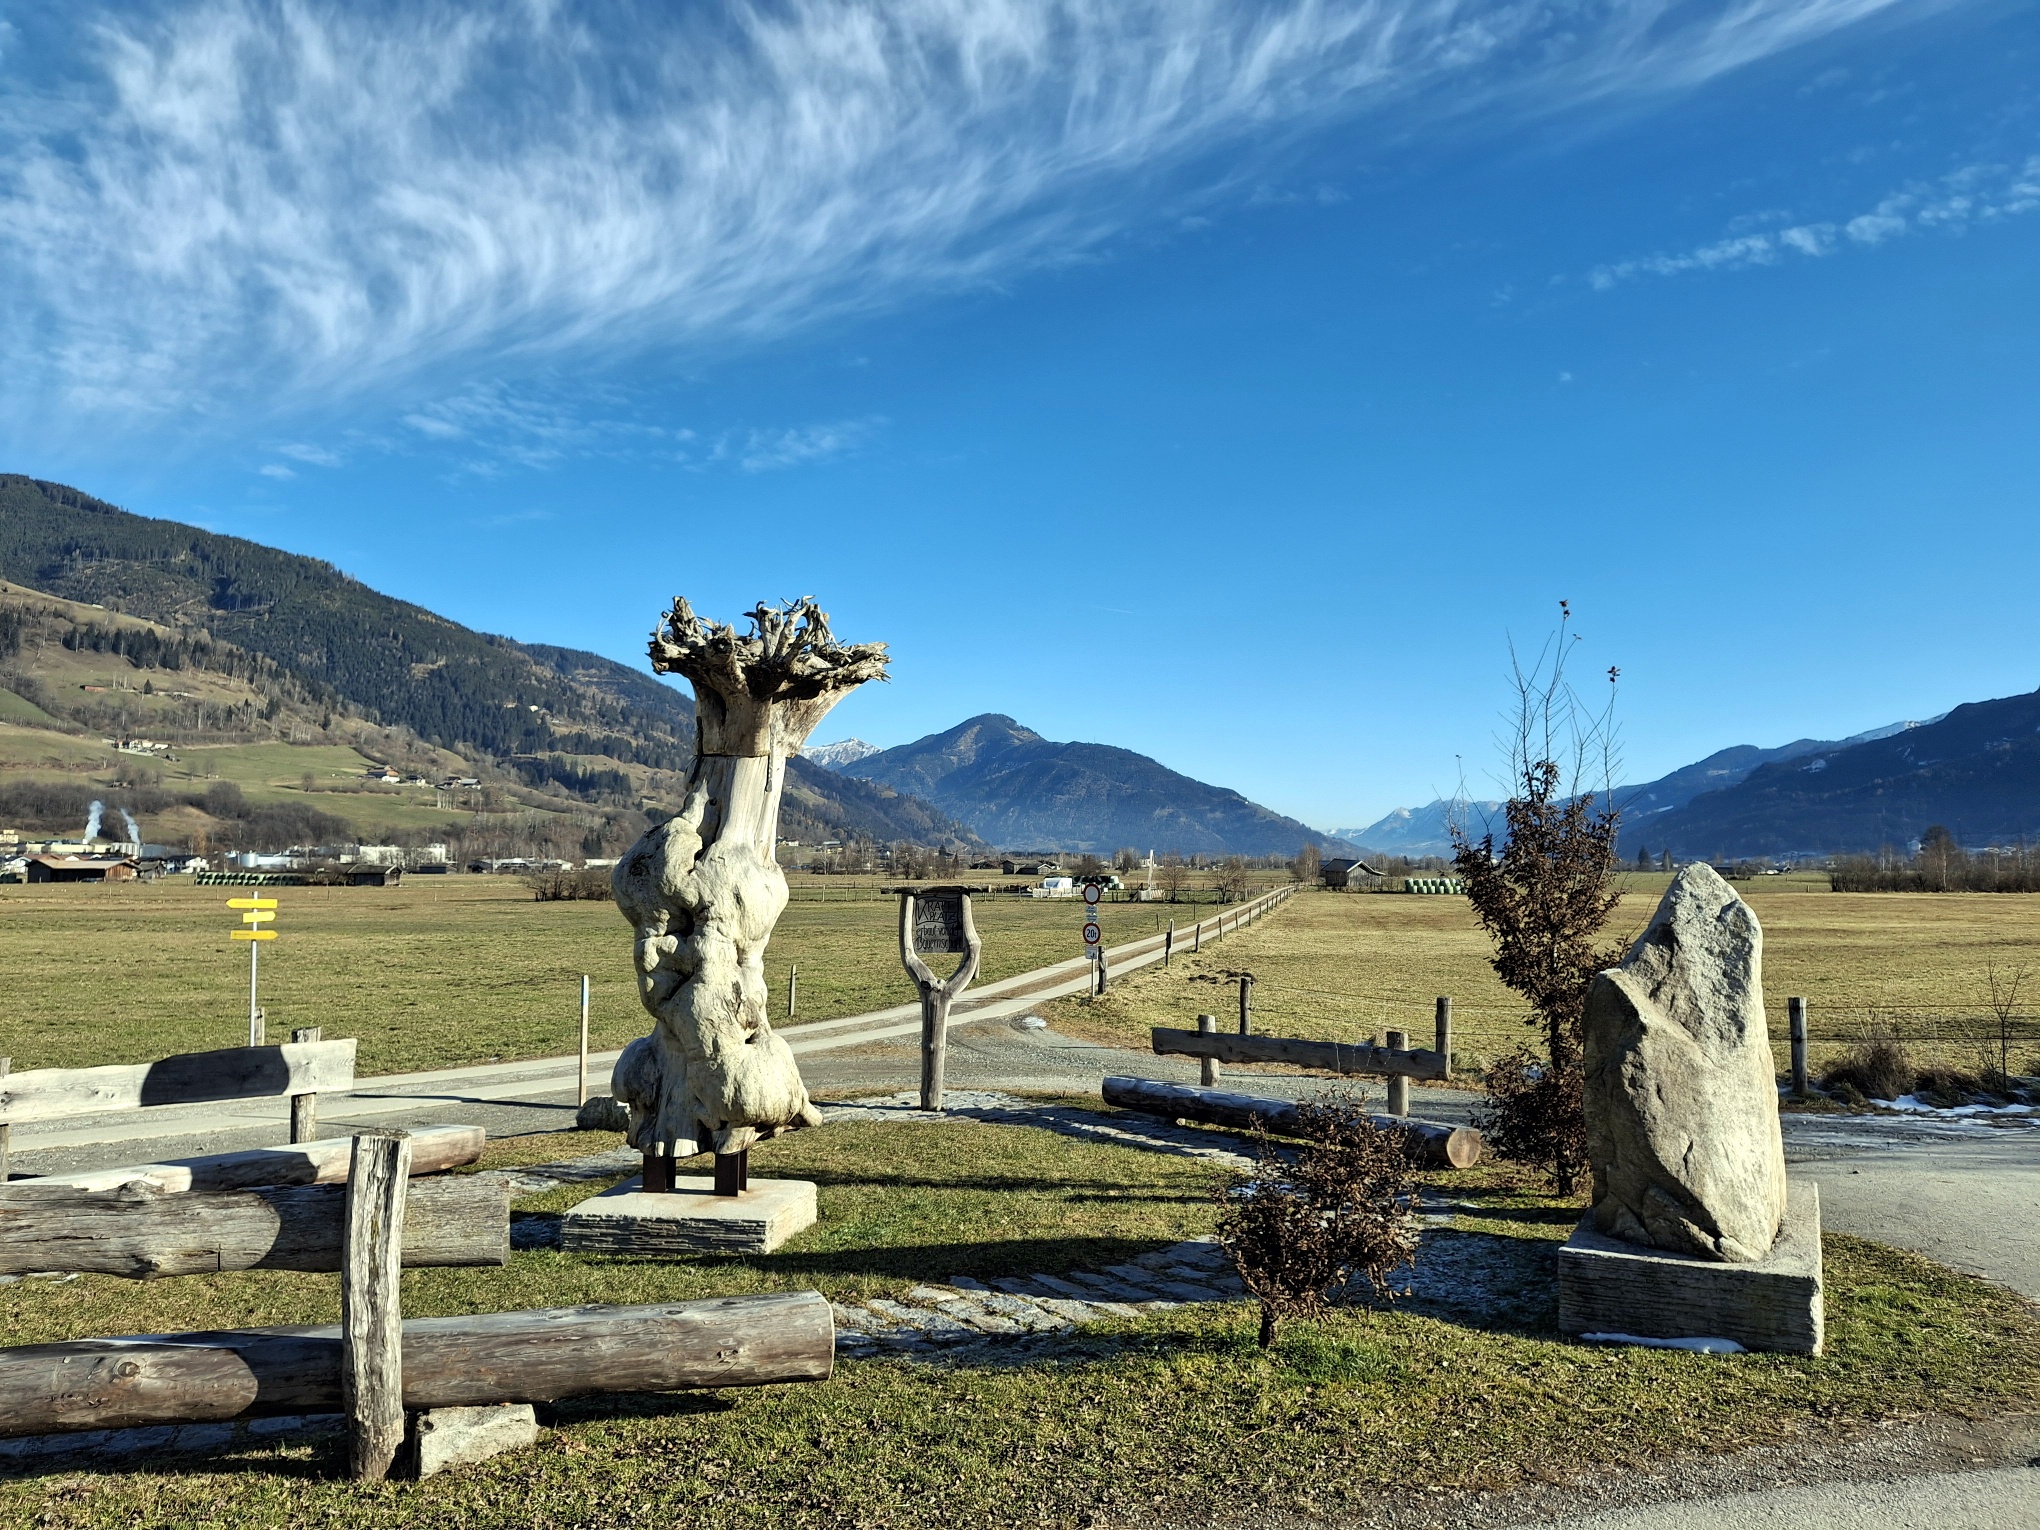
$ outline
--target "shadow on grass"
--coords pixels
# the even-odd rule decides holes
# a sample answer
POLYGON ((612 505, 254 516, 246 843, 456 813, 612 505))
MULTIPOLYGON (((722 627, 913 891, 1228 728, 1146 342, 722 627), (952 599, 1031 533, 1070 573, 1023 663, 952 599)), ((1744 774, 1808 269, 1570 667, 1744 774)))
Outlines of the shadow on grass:
MULTIPOLYGON (((0 1458, 0 1482, 63 1475, 185 1475, 195 1472, 222 1475, 250 1474, 304 1480, 339 1480, 347 1477, 348 1451, 344 1421, 340 1415, 308 1415, 301 1428, 257 1437, 247 1433, 247 1422, 153 1427, 47 1436, 8 1442, 7 1456, 0 1458)), ((541 1426, 633 1419, 674 1419, 727 1412, 737 1406, 736 1401, 713 1391, 622 1393, 536 1404, 541 1426)))

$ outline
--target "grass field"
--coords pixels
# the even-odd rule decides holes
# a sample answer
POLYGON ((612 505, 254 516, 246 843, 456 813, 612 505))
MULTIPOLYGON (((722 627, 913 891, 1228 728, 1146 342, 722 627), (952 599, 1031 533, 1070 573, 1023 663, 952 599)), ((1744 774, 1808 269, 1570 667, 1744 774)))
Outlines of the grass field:
MULTIPOLYGON (((620 1046, 649 1027, 636 996, 629 928, 608 902, 537 902, 516 878, 410 876, 399 888, 277 888, 279 939, 263 947, 262 994, 272 1039, 306 1024, 361 1040, 358 1066, 364 1074, 569 1053, 577 1038, 579 974, 591 975, 591 1041, 597 1049, 620 1046)), ((0 1015, 0 1050, 18 1069, 128 1061, 245 1042, 247 953, 229 934, 239 920, 224 905, 243 888, 199 887, 174 879, 148 884, 0 886, 0 980, 9 998, 0 1015)), ((848 878, 796 878, 793 900, 767 952, 776 1023, 783 1021, 788 967, 800 964, 799 1019, 822 1019, 911 1001, 915 995, 897 957, 896 901, 848 878)), ((974 902, 986 948, 981 981, 988 982, 1082 953, 1080 903, 985 895, 974 902)), ((1161 905, 1110 905, 1106 925, 1114 942, 1159 928, 1168 915, 1161 905)))
MULTIPOLYGON (((594 1399, 544 1408, 541 1446, 417 1484, 351 1485, 334 1440, 53 1473, 17 1468, 0 1477, 0 1521, 57 1530, 97 1526, 556 1527, 648 1522, 676 1527, 1001 1526, 1194 1521, 1273 1506, 1319 1516, 1430 1486, 1488 1488, 1790 1439, 1933 1411, 1993 1416, 2040 1404, 2040 1322, 2018 1297, 1914 1257, 1843 1237, 1826 1240, 1828 1355, 1720 1357, 1568 1344, 1553 1331, 1550 1255, 1579 1210, 1531 1192, 1505 1169, 1455 1175, 1449 1193, 1473 1208, 1448 1237, 1487 1237, 1532 1295, 1511 1321, 1479 1324, 1404 1310, 1345 1312, 1320 1325, 1287 1324, 1277 1350, 1258 1351, 1247 1307, 1199 1308, 1093 1329, 1045 1359, 844 1360, 829 1383, 751 1391, 594 1399)), ((953 1124, 832 1126, 759 1146, 755 1168, 819 1180, 822 1223, 770 1257, 642 1262, 525 1251, 504 1270, 407 1272, 404 1310, 415 1316, 594 1301, 646 1301, 801 1287, 842 1295, 897 1291, 921 1277, 1095 1268, 1208 1227, 1213 1170, 1200 1163, 1017 1128, 953 1124)), ((10 1341, 337 1319, 334 1278, 247 1272, 142 1284, 97 1277, 17 1283, 0 1291, 10 1341)), ((529 1140, 492 1148, 495 1161, 531 1159, 529 1140)), ((519 1203, 555 1207, 594 1186, 519 1203)))
MULTIPOLYGON (((646 1028, 631 973, 629 930, 608 903, 538 903, 512 878, 412 876, 400 888, 278 888, 280 939, 264 948, 263 991, 272 1037, 302 1024, 360 1038, 364 1074, 563 1053, 573 1047, 579 974, 592 975, 594 1046, 617 1047, 646 1028)), ((1491 1058, 1525 1035, 1520 1007, 1491 974, 1487 944, 1460 898, 1305 892, 1248 930, 1118 982, 1104 1001, 1066 1000, 1045 1008, 1067 1030, 1144 1049, 1150 1025, 1191 1025, 1200 1011, 1232 1023, 1237 1001, 1230 982, 1198 981, 1236 968, 1254 971, 1256 1027, 1277 1034, 1349 1040, 1394 1027, 1429 1045, 1434 995, 1454 996, 1456 1051, 1491 1058)), ((229 890, 164 882, 142 885, 0 887, 0 979, 10 999, 0 1018, 0 1053, 23 1067, 88 1065, 232 1044, 245 1035, 246 951, 230 941, 229 890)), ((1787 994, 1810 999, 1816 1063, 1880 1027, 1914 1040, 1919 1058, 1973 1064, 1988 961, 2040 963, 2040 898, 2012 895, 1841 895, 1744 884, 1766 930, 1766 997, 1781 1067, 1787 994)), ((895 901, 876 892, 877 880, 792 876, 792 901, 767 952, 776 1023, 782 1023, 788 968, 800 964, 800 1020, 822 1019, 910 1001, 914 994, 898 964, 895 901)), ((976 899, 988 982, 1081 953, 1075 902, 989 895, 976 899)), ((1112 904, 1104 910, 1108 941, 1116 943, 1212 912, 1209 905, 1112 904)), ((1632 936, 1654 906, 1663 878, 1627 896, 1614 929, 1632 936)), ((2040 1067, 2040 1025, 2026 1019, 2014 1066, 2040 1067)))
POLYGON ((212 778, 235 782, 253 804, 293 802, 345 819, 364 837, 399 830, 442 830, 465 823, 473 816, 466 811, 437 807, 433 790, 403 785, 362 791, 363 773, 371 762, 354 748, 336 745, 265 744, 189 747, 178 751, 179 760, 163 765, 164 784, 169 790, 202 790, 212 778), (315 789, 307 794, 302 784, 307 775, 312 777, 315 789))
MULTIPOLYGON (((1105 1041, 1144 1047, 1152 1025, 1193 1026, 1197 1013, 1214 1013, 1226 1029, 1237 1023, 1237 990, 1224 972, 1251 971, 1256 1028, 1275 1034, 1332 1040, 1358 1040, 1391 1028, 1405 1030, 1417 1046, 1432 1044, 1435 996, 1454 997, 1454 1050, 1485 1061, 1530 1036, 1522 1005, 1491 973, 1489 944, 1463 898, 1309 892, 1293 899, 1276 914, 1194 956, 1133 975, 1102 1000, 1065 999, 1044 1010, 1064 1029, 1105 1041)), ((2040 978, 2040 898, 2018 895, 1833 894, 1782 878, 1739 884, 1765 929, 1764 973, 1766 1005, 1780 1068, 1786 1066, 1786 998, 1808 998, 1814 1066, 1873 1032, 1905 1038, 1917 1058, 1973 1066, 1987 1013, 1986 966, 2028 963, 2040 978)), ((1635 876, 1610 926, 1610 943, 1625 944, 1643 929, 1669 879, 1635 876)), ((2040 990, 2031 986, 2013 1064, 2040 1071, 2040 990)))

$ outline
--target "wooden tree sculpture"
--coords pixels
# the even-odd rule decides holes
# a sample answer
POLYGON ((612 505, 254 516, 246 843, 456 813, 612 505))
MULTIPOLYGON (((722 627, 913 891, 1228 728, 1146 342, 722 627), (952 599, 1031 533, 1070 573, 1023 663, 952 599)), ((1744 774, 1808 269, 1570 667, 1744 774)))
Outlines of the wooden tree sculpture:
POLYGON ((687 676, 697 696, 697 752, 680 812, 642 837, 619 862, 612 880, 616 902, 637 933, 635 956, 642 1002, 657 1022, 652 1032, 628 1046, 616 1065, 612 1090, 630 1111, 629 1140, 647 1155, 647 1190, 667 1188, 665 1161, 715 1147, 718 1192, 742 1189, 742 1156, 753 1142, 795 1124, 820 1124, 790 1050, 768 1025, 763 953, 789 895, 773 849, 788 759, 846 692, 886 672, 884 644, 841 645, 833 638, 825 615, 811 599, 750 611, 751 634, 702 620, 678 597, 649 642, 653 670, 687 676))

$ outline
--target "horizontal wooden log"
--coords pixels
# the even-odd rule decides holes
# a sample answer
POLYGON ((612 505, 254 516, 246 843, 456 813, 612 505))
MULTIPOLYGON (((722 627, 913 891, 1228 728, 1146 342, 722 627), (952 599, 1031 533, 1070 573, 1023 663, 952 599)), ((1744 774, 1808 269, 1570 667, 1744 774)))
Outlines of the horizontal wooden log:
MULTIPOLYGON (((826 1380, 832 1371, 836 1330, 828 1303, 817 1293, 802 1291, 630 1307, 602 1306, 407 1320, 403 1325, 403 1402, 408 1410, 559 1399, 608 1393, 651 1392, 826 1380)), ((337 1325, 110 1338, 0 1349, 0 1437, 334 1411, 341 1407, 341 1333, 337 1325)))
POLYGON ((0 1079, 0 1123, 19 1123, 138 1108, 345 1091, 353 1088, 356 1040, 340 1040, 240 1048, 169 1057, 151 1062, 76 1069, 44 1069, 13 1073, 0 1079))
MULTIPOLYGON (((1102 1095, 1107 1104, 1170 1119, 1186 1119, 1248 1131, 1258 1124, 1275 1136, 1308 1137, 1298 1117, 1297 1102, 1112 1075, 1103 1080, 1102 1095)), ((1484 1146, 1478 1130, 1404 1117, 1376 1114, 1370 1118, 1378 1127, 1405 1131, 1428 1167, 1467 1168, 1478 1162, 1484 1146)))
MULTIPOLYGON (((274 1147, 43 1176, 16 1183, 104 1191, 135 1183, 163 1192, 222 1191, 252 1187, 346 1183, 351 1159, 352 1137, 336 1137, 284 1147, 274 1147)), ((480 1126, 442 1125, 411 1129, 413 1176, 435 1173, 477 1161, 486 1145, 486 1130, 480 1126)))
MULTIPOLYGON (((341 1269, 346 1186, 265 1187, 223 1192, 164 1193, 140 1185, 95 1193, 23 1181, 0 1190, 0 1273, 43 1271, 97 1273, 143 1279, 247 1269, 331 1272, 341 1269)), ((404 1228, 403 1261, 406 1267, 504 1265, 508 1258, 509 1182, 496 1177, 462 1176, 420 1181, 411 1192, 404 1228)))
POLYGON ((1369 1044, 1345 1044, 1258 1035, 1211 1034, 1159 1027, 1152 1030, 1152 1050, 1158 1055, 1177 1054, 1234 1063, 1280 1063, 1345 1074, 1398 1075, 1421 1079, 1442 1080, 1449 1077, 1449 1061, 1436 1051, 1418 1049, 1394 1050, 1369 1044))

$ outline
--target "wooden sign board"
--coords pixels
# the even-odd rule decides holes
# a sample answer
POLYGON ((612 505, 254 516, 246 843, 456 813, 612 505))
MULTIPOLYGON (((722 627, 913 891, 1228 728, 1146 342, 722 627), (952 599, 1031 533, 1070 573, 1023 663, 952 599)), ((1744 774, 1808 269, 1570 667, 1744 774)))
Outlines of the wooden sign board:
POLYGON ((913 938, 916 954, 961 954, 967 950, 964 926, 964 894, 959 892, 937 892, 916 895, 914 902, 913 938))

